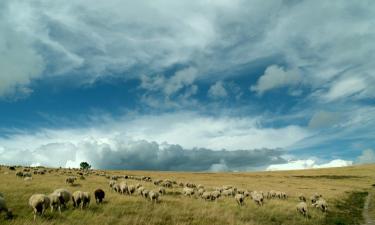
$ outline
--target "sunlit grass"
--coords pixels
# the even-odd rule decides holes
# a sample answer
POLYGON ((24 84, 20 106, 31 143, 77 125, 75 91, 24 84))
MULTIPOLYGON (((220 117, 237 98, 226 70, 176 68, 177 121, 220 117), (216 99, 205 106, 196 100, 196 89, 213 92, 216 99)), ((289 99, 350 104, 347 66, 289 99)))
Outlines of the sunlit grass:
MULTIPOLYGON (((372 188, 371 184, 375 183, 375 165, 365 165, 367 166, 299 171, 273 172, 239 173, 199 173, 177 172, 127 171, 105 171, 109 174, 123 175, 127 174, 151 176, 153 178, 168 179, 204 185, 208 189, 224 185, 232 185, 250 190, 279 190, 287 192, 290 197, 286 200, 266 200, 265 206, 259 207, 247 198, 245 206, 239 207, 233 198, 222 198, 214 202, 207 202, 196 197, 189 198, 178 194, 181 188, 167 189, 167 196, 162 196, 160 203, 155 204, 137 195, 132 196, 122 195, 110 191, 107 178, 101 176, 91 175, 84 180, 78 180, 76 186, 70 186, 64 183, 67 175, 56 174, 34 175, 31 183, 15 177, 15 172, 3 167, 0 172, 0 192, 4 194, 10 207, 13 211, 16 217, 11 221, 4 220, 4 213, 0 217, 0 224, 126 224, 195 224, 199 225, 226 224, 267 224, 304 225, 335 224, 329 219, 332 214, 339 217, 346 208, 336 204, 341 200, 350 199, 351 193, 365 192, 372 188), (34 223, 32 211, 28 204, 29 197, 35 193, 51 193, 54 189, 64 187, 72 192, 80 190, 93 192, 96 188, 102 188, 106 193, 105 203, 101 205, 96 205, 93 199, 89 208, 82 210, 74 210, 70 201, 68 209, 63 210, 62 215, 48 211, 43 218, 39 217, 34 223), (305 218, 297 213, 295 207, 298 202, 297 197, 300 192, 308 196, 319 191, 328 202, 330 211, 327 215, 309 206, 309 218, 305 218)), ((126 182, 133 184, 140 183, 148 189, 158 189, 151 183, 132 180, 126 182)), ((358 194, 354 194, 351 203, 361 204, 362 200, 358 198, 358 194)), ((344 205, 350 203, 344 201, 344 205)))

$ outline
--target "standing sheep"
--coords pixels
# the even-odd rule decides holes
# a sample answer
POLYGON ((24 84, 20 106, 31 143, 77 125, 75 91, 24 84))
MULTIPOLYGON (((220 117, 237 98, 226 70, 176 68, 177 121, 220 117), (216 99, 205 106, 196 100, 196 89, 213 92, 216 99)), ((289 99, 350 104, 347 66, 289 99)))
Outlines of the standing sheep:
POLYGON ((71 194, 68 190, 60 188, 61 189, 56 189, 53 193, 58 195, 59 196, 61 205, 65 208, 67 208, 66 204, 70 201, 72 195, 71 194))
POLYGON ((306 217, 307 215, 307 213, 308 211, 306 202, 302 202, 298 203, 296 207, 297 211, 298 212, 302 214, 302 215, 306 217))
POLYGON ((7 208, 6 202, 4 198, 1 194, 0 192, 0 213, 2 213, 4 211, 6 213, 6 217, 7 219, 11 219, 13 216, 12 212, 11 210, 7 208))
POLYGON ((67 177, 65 181, 67 185, 68 184, 73 185, 76 179, 76 177, 67 177))
POLYGON ((130 195, 134 193, 136 189, 134 185, 129 185, 128 188, 128 194, 130 195))
POLYGON ((303 194, 299 194, 298 199, 301 201, 306 202, 306 198, 303 194))
POLYGON ((164 187, 160 187, 158 190, 159 194, 161 195, 165 195, 166 193, 166 189, 164 187))
POLYGON ((192 188, 186 187, 183 189, 183 194, 186 196, 192 197, 190 196, 194 195, 194 189, 192 188))
POLYGON ((47 195, 41 194, 35 194, 31 196, 29 200, 29 204, 32 208, 34 213, 34 221, 36 218, 36 216, 39 212, 39 214, 43 215, 46 209, 48 209, 48 208, 50 204, 50 200, 47 195))
POLYGON ((323 212, 327 212, 328 210, 328 205, 326 201, 322 198, 320 198, 320 199, 316 201, 313 205, 315 207, 319 209, 323 212))
POLYGON ((85 207, 89 205, 90 201, 90 193, 87 192, 77 191, 73 193, 73 197, 72 198, 73 202, 73 206, 76 207, 81 207, 81 210, 85 207))
POLYGON ((105 192, 101 189, 96 189, 94 192, 95 199, 97 204, 102 203, 102 202, 105 197, 105 192))
POLYGON ((50 200, 50 204, 51 212, 53 212, 56 207, 58 209, 60 214, 61 214, 61 206, 60 195, 57 193, 53 193, 49 195, 48 196, 50 200))
POLYGON ((243 194, 236 194, 235 197, 235 199, 238 204, 238 205, 242 206, 244 204, 244 200, 245 198, 243 194))
POLYGON ((148 195, 149 195, 150 200, 153 202, 158 202, 159 200, 159 193, 155 191, 150 191, 148 195))
POLYGON ((123 194, 129 193, 128 188, 128 186, 126 182, 121 182, 119 186, 119 191, 122 195, 123 194))

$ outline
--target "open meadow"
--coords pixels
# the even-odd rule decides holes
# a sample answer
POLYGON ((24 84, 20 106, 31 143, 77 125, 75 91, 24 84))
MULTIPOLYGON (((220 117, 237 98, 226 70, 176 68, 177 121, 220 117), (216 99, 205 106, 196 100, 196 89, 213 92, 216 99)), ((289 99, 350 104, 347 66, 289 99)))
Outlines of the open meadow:
MULTIPOLYGON (((13 219, 7 220, 2 212, 0 216, 0 224, 11 224, 15 225, 28 224, 152 224, 181 224, 218 225, 227 224, 272 225, 283 224, 287 225, 352 224, 360 224, 364 222, 362 216, 363 207, 368 192, 374 192, 375 176, 375 165, 365 165, 341 168, 270 172, 244 172, 212 173, 135 171, 114 171, 94 170, 84 175, 81 180, 78 170, 58 169, 45 168, 46 174, 34 174, 31 168, 32 180, 25 181, 23 177, 17 177, 16 173, 24 168, 16 167, 14 171, 6 167, 1 167, 0 174, 0 192, 4 195, 7 205, 12 211, 14 215, 13 219), (91 192, 91 202, 88 208, 74 209, 71 200, 65 208, 60 215, 57 211, 52 212, 48 208, 43 216, 38 216, 34 222, 32 209, 28 203, 30 196, 37 193, 49 194, 58 188, 64 188, 72 192, 79 190, 91 192), (255 191, 264 193, 264 203, 261 207, 253 201, 250 196, 245 197, 245 204, 241 206, 237 204, 234 198, 221 196, 215 200, 205 200, 200 198, 196 187, 193 196, 185 196, 182 192, 183 188, 179 183, 187 183, 204 186, 205 191, 213 191, 219 187, 230 186, 239 190, 255 191), (157 179, 173 181, 172 188, 165 187, 166 193, 159 196, 159 201, 155 203, 141 196, 136 192, 131 195, 118 193, 110 188, 109 183, 112 177, 118 176, 117 183, 124 181, 129 185, 141 184, 147 190, 157 190, 161 187, 152 183, 157 179), (324 212, 311 206, 310 196, 317 192, 328 202, 328 211, 324 212), (299 201, 298 197, 301 193, 307 197, 308 213, 307 218, 297 212, 296 206, 299 201), (103 189, 106 195, 103 204, 95 204, 94 191, 97 187, 103 189), (288 198, 266 198, 269 190, 285 192, 288 198), (66 184, 66 178, 75 175, 78 179, 72 184, 66 184), (142 176, 151 177, 152 181, 139 180, 142 176), (128 175, 128 179, 123 178, 128 175)), ((374 210, 374 200, 371 201, 368 212, 372 218, 374 210)))

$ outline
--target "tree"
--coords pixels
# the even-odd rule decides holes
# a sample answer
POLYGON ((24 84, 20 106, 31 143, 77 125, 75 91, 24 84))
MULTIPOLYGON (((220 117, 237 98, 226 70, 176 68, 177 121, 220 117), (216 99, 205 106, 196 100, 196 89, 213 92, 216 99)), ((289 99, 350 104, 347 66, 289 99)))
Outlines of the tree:
POLYGON ((91 168, 91 165, 89 163, 85 162, 81 162, 80 164, 80 168, 83 170, 87 170, 91 168))

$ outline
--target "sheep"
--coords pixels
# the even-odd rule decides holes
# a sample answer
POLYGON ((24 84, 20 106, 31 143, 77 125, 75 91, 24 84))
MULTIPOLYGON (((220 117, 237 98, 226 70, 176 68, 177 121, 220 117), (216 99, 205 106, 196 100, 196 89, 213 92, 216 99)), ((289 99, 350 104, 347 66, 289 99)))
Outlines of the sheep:
POLYGON ((65 181, 67 185, 68 184, 73 185, 76 179, 76 177, 67 177, 65 181))
POLYGON ((317 200, 318 202, 319 198, 320 198, 323 196, 317 193, 314 193, 310 198, 312 204, 314 204, 317 200))
POLYGON ((120 193, 121 193, 121 189, 120 184, 116 183, 115 183, 112 188, 113 188, 114 191, 120 193))
POLYGON ((235 197, 235 199, 238 204, 238 205, 242 206, 244 204, 244 200, 245 198, 243 194, 236 194, 235 197))
POLYGON ((155 191, 150 191, 148 194, 151 201, 154 202, 158 202, 159 200, 159 193, 155 191))
POLYGON ((55 208, 57 208, 58 209, 60 214, 61 214, 61 205, 60 196, 61 198, 60 194, 62 193, 53 193, 49 195, 48 196, 50 200, 50 205, 51 211, 52 213, 55 208))
POLYGON ((101 189, 96 189, 94 192, 94 196, 97 204, 102 203, 102 202, 105 197, 105 192, 101 189))
POLYGON ((297 211, 298 212, 302 214, 302 215, 306 217, 307 215, 307 213, 308 211, 306 202, 302 201, 303 202, 298 203, 296 207, 297 211))
POLYGON ((327 212, 328 210, 328 203, 322 198, 321 198, 318 200, 314 203, 313 202, 313 206, 319 209, 323 212, 327 212))
POLYGON ((201 198, 205 200, 214 200, 212 194, 211 196, 211 192, 207 192, 207 191, 203 193, 202 192, 201 198))
POLYGON ((264 198, 262 194, 255 192, 254 191, 251 195, 251 196, 254 201, 254 202, 260 206, 264 205, 263 204, 264 198))
POLYGON ((12 212, 9 208, 8 210, 5 199, 1 193, 0 194, 0 213, 4 211, 6 213, 6 217, 7 219, 11 219, 13 216, 12 212))
POLYGON ((245 197, 249 197, 250 196, 250 192, 246 190, 244 193, 244 195, 245 197))
POLYGON ((142 192, 142 196, 147 199, 149 195, 149 192, 151 191, 144 189, 142 192))
POLYGON ((214 200, 218 199, 221 195, 222 194, 218 191, 214 191, 210 193, 212 194, 211 195, 213 199, 214 200))
POLYGON ((235 194, 234 190, 232 189, 227 189, 229 190, 224 190, 221 194, 224 196, 234 196, 235 194))
POLYGON ((121 182, 119 185, 119 193, 124 194, 129 193, 128 188, 128 186, 126 182, 121 182))
POLYGON ((239 194, 243 194, 243 196, 246 190, 244 189, 238 189, 237 192, 239 194))
POLYGON ((165 195, 166 193, 166 189, 162 187, 161 186, 158 190, 158 191, 160 195, 165 195))
POLYGON ((73 206, 76 207, 81 207, 81 211, 85 206, 88 206, 90 202, 90 193, 88 192, 77 191, 73 193, 73 197, 72 198, 73 202, 73 206))
POLYGON ((143 187, 144 186, 140 187, 137 189, 137 193, 140 195, 142 195, 142 192, 146 189, 143 187))
POLYGON ((299 194, 298 197, 299 200, 303 202, 306 202, 306 198, 303 194, 299 194))
POLYGON ((65 208, 67 207, 66 205, 70 200, 72 195, 68 190, 60 188, 61 189, 57 189, 52 193, 54 193, 60 196, 60 201, 61 205, 65 208))
POLYGON ((135 189, 137 189, 142 186, 141 184, 137 183, 135 187, 137 188, 135 189))
POLYGON ((130 194, 130 195, 134 193, 136 189, 134 185, 129 185, 128 188, 128 194, 130 194))
POLYGON ((42 215, 43 215, 46 209, 48 209, 48 208, 50 204, 50 200, 47 195, 41 194, 35 194, 31 196, 29 200, 29 204, 32 208, 34 213, 34 220, 36 220, 36 216, 38 213, 42 215))
POLYGON ((23 172, 22 171, 18 171, 15 175, 17 176, 15 177, 19 177, 22 178, 23 176, 23 172))
POLYGON ((267 199, 275 198, 277 193, 276 191, 272 190, 268 192, 267 195, 267 199))
POLYGON ((186 196, 192 197, 190 196, 194 195, 194 189, 192 188, 186 187, 183 189, 183 194, 186 196))
POLYGON ((197 192, 198 196, 203 196, 201 195, 205 192, 204 188, 199 188, 197 192))
POLYGON ((112 180, 110 180, 109 183, 110 188, 113 190, 113 186, 116 184, 116 181, 112 180))

